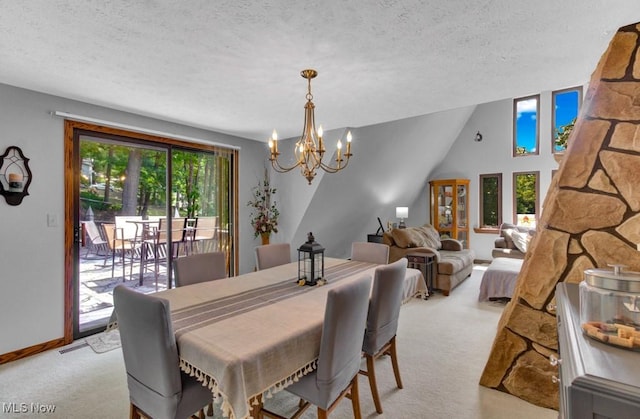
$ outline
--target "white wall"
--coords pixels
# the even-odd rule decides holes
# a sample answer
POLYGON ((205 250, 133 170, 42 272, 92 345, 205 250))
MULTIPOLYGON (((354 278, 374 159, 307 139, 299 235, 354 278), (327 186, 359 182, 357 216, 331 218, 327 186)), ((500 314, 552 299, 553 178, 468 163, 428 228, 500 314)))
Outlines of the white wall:
MULTIPOLYGON (((502 173, 502 195, 503 199, 502 212, 504 222, 513 222, 513 172, 540 171, 540 207, 542 205, 552 179, 552 170, 557 169, 558 165, 552 154, 552 91, 540 92, 540 133, 539 156, 512 157, 513 100, 509 99, 478 105, 444 160, 430 174, 429 179, 458 178, 467 178, 471 180, 470 193, 470 226, 477 227, 479 223, 479 174, 502 173), (482 132, 483 138, 482 142, 474 142, 476 131, 482 132)), ((494 242, 498 235, 491 234, 477 234, 472 231, 470 237, 470 246, 475 250, 477 259, 490 260, 494 242)), ((424 194, 429 194, 427 188, 424 194)))
POLYGON ((64 195, 63 119, 51 116, 50 112, 57 110, 145 128, 187 136, 241 147, 239 163, 240 243, 240 272, 248 272, 254 267, 253 246, 258 243, 253 240, 246 203, 250 198, 250 188, 262 171, 265 154, 261 143, 148 118, 0 84, 0 155, 9 146, 19 146, 28 159, 33 176, 28 195, 19 206, 10 206, 0 196, 0 270, 0 336, 0 355, 9 352, 63 337, 64 309, 64 195), (47 227, 47 214, 55 215, 59 221, 56 227, 47 227))

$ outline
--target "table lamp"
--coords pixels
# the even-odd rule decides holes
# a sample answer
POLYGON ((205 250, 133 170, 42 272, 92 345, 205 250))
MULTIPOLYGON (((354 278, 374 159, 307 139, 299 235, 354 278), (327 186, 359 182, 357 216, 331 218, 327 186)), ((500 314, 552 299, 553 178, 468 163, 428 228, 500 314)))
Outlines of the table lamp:
POLYGON ((400 222, 398 226, 401 229, 406 228, 404 221, 405 218, 408 218, 408 207, 396 207, 396 218, 400 218, 400 222))

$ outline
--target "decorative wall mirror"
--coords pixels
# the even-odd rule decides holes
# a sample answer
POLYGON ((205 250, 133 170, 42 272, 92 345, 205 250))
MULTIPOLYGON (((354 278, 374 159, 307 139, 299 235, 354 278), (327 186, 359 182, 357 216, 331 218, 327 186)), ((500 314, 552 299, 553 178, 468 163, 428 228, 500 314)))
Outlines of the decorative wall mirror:
POLYGON ((20 148, 15 146, 10 146, 0 158, 0 195, 4 196, 7 203, 15 206, 20 204, 25 196, 29 194, 28 189, 32 179, 32 174, 28 164, 29 159, 25 157, 20 148))

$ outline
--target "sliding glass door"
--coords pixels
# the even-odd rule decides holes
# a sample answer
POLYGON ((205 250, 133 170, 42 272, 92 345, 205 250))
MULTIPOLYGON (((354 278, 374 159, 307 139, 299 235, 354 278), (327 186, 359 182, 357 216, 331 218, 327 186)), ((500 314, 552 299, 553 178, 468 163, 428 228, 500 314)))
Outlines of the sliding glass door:
POLYGON ((73 199, 69 201, 66 220, 68 231, 72 231, 71 250, 66 257, 72 259, 70 271, 72 295, 67 297, 72 326, 65 324, 65 330, 72 330, 73 340, 103 330, 113 312, 113 288, 120 283, 144 293, 151 293, 172 287, 172 260, 194 253, 221 251, 226 253, 228 275, 235 272, 234 219, 236 203, 234 195, 237 151, 218 147, 194 146, 178 143, 145 140, 132 136, 79 129, 75 129, 72 136, 73 172, 67 186, 72 185, 73 199))
POLYGON ((160 226, 160 219, 166 219, 169 212, 167 204, 167 149, 81 134, 79 138, 79 155, 81 163, 78 196, 78 224, 81 229, 78 263, 77 302, 76 314, 79 334, 104 327, 113 310, 112 291, 115 286, 122 283, 134 287, 145 293, 167 288, 167 263, 160 263, 160 256, 172 255, 172 241, 167 242, 168 248, 161 249, 154 237, 160 226))
POLYGON ((218 150, 214 152, 206 152, 182 149, 174 149, 172 153, 172 203, 176 217, 185 217, 187 226, 185 241, 187 246, 184 253, 195 252, 209 252, 222 251, 226 253, 227 269, 228 276, 233 273, 234 259, 232 233, 232 181, 233 153, 223 150, 218 150))

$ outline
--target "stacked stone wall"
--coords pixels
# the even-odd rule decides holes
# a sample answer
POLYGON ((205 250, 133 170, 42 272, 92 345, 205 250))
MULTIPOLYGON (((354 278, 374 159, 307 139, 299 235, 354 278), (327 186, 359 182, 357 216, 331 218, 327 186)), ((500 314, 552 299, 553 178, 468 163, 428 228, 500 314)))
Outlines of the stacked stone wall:
POLYGON ((480 380, 481 385, 507 392, 539 406, 558 409, 559 387, 551 378, 558 375, 557 367, 549 362, 549 355, 557 355, 558 345, 555 312, 555 287, 560 282, 580 283, 587 268, 607 268, 609 264, 621 264, 631 271, 640 271, 640 253, 636 247, 640 240, 640 23, 620 28, 610 43, 592 76, 579 117, 569 139, 569 145, 546 196, 536 234, 526 255, 513 298, 503 312, 489 358, 480 380))

